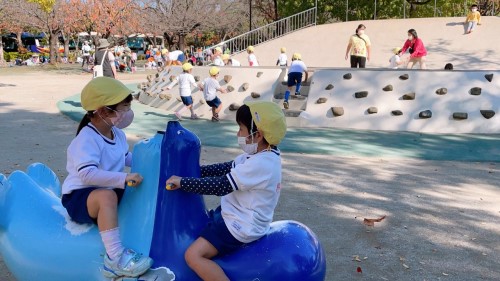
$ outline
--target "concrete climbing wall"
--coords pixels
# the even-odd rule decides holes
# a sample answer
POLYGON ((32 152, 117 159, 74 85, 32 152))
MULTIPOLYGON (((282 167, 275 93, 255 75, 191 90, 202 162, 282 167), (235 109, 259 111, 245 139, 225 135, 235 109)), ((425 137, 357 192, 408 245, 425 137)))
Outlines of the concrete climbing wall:
MULTIPOLYGON (((228 90, 227 94, 216 93, 222 102, 223 108, 219 115, 222 120, 235 120, 235 113, 238 107, 246 101, 257 100, 271 100, 277 83, 277 79, 282 71, 281 69, 271 68, 262 69, 250 68, 238 68, 222 67, 218 79, 220 85, 228 90)), ((164 109, 172 113, 182 108, 183 104, 180 98, 178 85, 175 83, 175 79, 183 70, 179 67, 172 67, 170 73, 166 70, 160 72, 155 76, 148 77, 149 81, 139 84, 138 87, 144 89, 140 92, 139 101, 150 106, 164 109), (167 89, 170 85, 171 89, 167 89)), ((211 108, 208 106, 203 98, 203 93, 198 89, 192 89, 192 95, 195 112, 202 118, 211 119, 211 108)), ((201 83, 205 78, 209 77, 209 67, 194 67, 192 73, 197 83, 201 83)), ((184 117, 189 118, 188 112, 184 112, 184 117)))
MULTIPOLYGON (((421 70, 321 69, 311 70, 309 83, 301 90, 302 97, 291 99, 289 110, 285 110, 288 125, 294 127, 328 127, 370 130, 389 130, 437 133, 500 133, 500 71, 463 71, 421 70)), ((247 100, 267 100, 282 104, 282 98, 285 88, 282 84, 287 71, 277 68, 221 68, 219 79, 223 87, 233 86, 234 90, 227 94, 218 94, 224 106, 221 118, 234 121, 234 112, 229 107, 240 105, 247 100), (223 78, 229 74, 232 78, 227 84, 223 78)), ((140 93, 139 100, 145 104, 166 109, 170 113, 182 107, 176 85, 170 90, 160 90, 170 83, 170 77, 180 74, 180 68, 173 68, 170 73, 163 72, 140 93)), ((204 103, 200 90, 194 90, 193 94, 196 111, 207 119, 211 117, 210 108, 204 103)), ((208 67, 196 67, 192 75, 199 76, 201 80, 207 77, 208 67)))

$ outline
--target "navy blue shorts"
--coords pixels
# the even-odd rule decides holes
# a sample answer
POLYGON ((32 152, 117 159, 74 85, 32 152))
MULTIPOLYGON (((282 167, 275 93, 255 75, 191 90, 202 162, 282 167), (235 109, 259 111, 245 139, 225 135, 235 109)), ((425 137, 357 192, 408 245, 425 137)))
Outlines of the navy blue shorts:
POLYGON ((184 105, 188 106, 193 104, 193 101, 191 96, 181 96, 181 99, 184 105))
MULTIPOLYGON (((74 222, 82 224, 97 224, 97 218, 90 217, 87 206, 87 200, 91 192, 100 188, 94 187, 87 188, 74 190, 69 194, 64 194, 62 197, 62 205, 66 208, 69 215, 74 222)), ((116 194, 118 199, 118 204, 122 198, 125 190, 116 188, 112 190, 114 190, 116 194)))
POLYGON ((302 72, 291 72, 293 73, 288 73, 287 86, 290 87, 294 86, 302 81, 302 72))
POLYGON ((221 207, 219 206, 215 211, 211 210, 209 215, 210 215, 209 221, 206 227, 202 231, 200 235, 210 243, 216 248, 218 252, 218 256, 222 256, 229 253, 233 252, 241 247, 244 243, 236 239, 229 231, 222 217, 221 212, 221 207))
POLYGON ((218 97, 214 98, 214 99, 210 101, 206 101, 209 106, 214 108, 218 108, 221 104, 221 102, 219 98, 218 97))

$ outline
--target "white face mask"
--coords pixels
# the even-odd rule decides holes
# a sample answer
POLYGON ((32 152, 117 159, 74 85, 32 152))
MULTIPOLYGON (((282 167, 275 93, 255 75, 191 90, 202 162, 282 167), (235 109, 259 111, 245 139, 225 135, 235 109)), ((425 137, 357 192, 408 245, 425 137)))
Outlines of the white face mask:
POLYGON ((133 110, 130 109, 122 114, 122 118, 115 123, 115 126, 118 128, 123 129, 127 127, 132 123, 134 118, 134 114, 133 110))
POLYGON ((238 143, 240 147, 245 153, 250 154, 255 154, 257 151, 258 147, 258 143, 253 143, 253 134, 255 134, 255 132, 245 137, 238 137, 238 143), (252 143, 248 144, 246 143, 246 139, 251 136, 252 138, 252 143))
POLYGON ((470 9, 473 11, 471 12, 476 12, 478 10, 475 8, 470 9))
POLYGON ((361 30, 358 30, 358 35, 363 35, 364 34, 364 30, 363 29, 359 29, 361 30))

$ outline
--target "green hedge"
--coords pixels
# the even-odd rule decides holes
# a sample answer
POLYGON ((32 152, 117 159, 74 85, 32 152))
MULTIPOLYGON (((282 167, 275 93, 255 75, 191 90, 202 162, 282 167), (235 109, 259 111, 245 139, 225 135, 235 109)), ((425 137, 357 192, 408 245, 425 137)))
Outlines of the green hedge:
POLYGON ((4 50, 4 57, 5 61, 9 62, 13 62, 14 61, 18 58, 24 61, 25 60, 30 59, 33 54, 34 53, 30 52, 24 54, 20 54, 17 52, 5 52, 4 50))

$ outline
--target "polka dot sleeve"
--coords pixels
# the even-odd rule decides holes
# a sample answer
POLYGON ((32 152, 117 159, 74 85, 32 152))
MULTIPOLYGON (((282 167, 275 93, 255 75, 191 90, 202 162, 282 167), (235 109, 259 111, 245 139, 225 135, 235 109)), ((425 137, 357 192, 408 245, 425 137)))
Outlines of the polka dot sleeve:
POLYGON ((230 162, 218 163, 210 165, 201 166, 201 176, 202 178, 207 177, 220 177, 225 175, 230 172, 231 169, 234 161, 228 161, 230 162))
POLYGON ((181 180, 181 188, 186 191, 199 194, 208 195, 224 196, 232 192, 233 190, 228 178, 225 175, 217 177, 206 177, 202 178, 184 177, 181 180))

